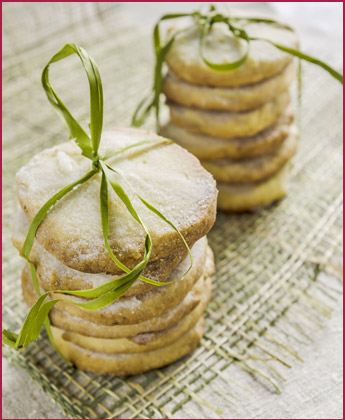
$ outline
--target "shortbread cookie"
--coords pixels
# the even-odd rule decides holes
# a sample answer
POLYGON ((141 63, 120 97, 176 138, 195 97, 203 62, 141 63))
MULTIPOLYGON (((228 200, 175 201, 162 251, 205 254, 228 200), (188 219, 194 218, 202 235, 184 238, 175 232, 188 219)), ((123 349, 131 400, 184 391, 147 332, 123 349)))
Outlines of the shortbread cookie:
POLYGON ((293 63, 290 63, 282 72, 270 78, 257 83, 238 87, 223 87, 201 86, 186 82, 177 78, 170 72, 164 80, 163 88, 163 92, 169 100, 188 107, 194 107, 199 109, 210 110, 244 111, 257 108, 270 101, 280 94, 286 91, 294 79, 295 75, 295 68, 293 63))
POLYGON ((83 348, 93 351, 108 353, 140 353, 154 350, 169 345, 178 339, 184 334, 193 328, 197 322, 203 315, 205 309, 205 305, 201 304, 189 314, 173 326, 167 329, 154 332, 148 332, 139 334, 135 337, 114 339, 108 338, 98 338, 82 335, 78 333, 67 331, 64 334, 64 339, 83 348))
POLYGON ((150 351, 170 344, 191 329, 203 315, 211 290, 211 278, 206 281, 202 281, 205 291, 205 297, 195 309, 177 323, 169 328, 160 330, 155 332, 145 332, 129 338, 121 338, 117 339, 107 338, 97 338, 83 335, 78 333, 65 331, 64 339, 79 346, 93 351, 109 353, 136 353, 150 351))
MULTIPOLYGON (((42 288, 46 290, 80 290, 93 288, 101 285, 114 279, 116 275, 101 273, 96 274, 90 273, 86 273, 69 268, 62 263, 35 240, 30 255, 30 260, 35 263, 38 276, 42 288)), ((153 280, 163 282, 167 280, 171 272, 187 255, 187 249, 181 249, 180 253, 148 263, 142 275, 153 280)), ((16 214, 15 227, 12 238, 13 245, 21 252, 29 225, 28 220, 21 207, 16 214)), ((134 296, 152 290, 155 286, 143 281, 139 280, 122 296, 134 296)))
MULTIPOLYGON (((141 333, 154 332, 169 328, 176 324, 198 307, 198 311, 209 298, 208 279, 200 278, 199 280, 188 293, 182 302, 169 311, 159 316, 136 324, 124 325, 102 325, 87 321, 82 318, 69 315, 68 313, 53 307, 49 314, 50 319, 53 325, 64 330, 69 331, 76 332, 83 335, 102 338, 115 338, 134 337, 141 333)), ((33 306, 37 299, 37 294, 35 292, 31 277, 26 274, 22 276, 22 285, 23 295, 25 300, 29 306, 33 306)))
POLYGON ((190 108, 173 103, 169 103, 171 119, 176 124, 183 127, 192 132, 224 138, 241 137, 253 136, 263 130, 273 125, 286 109, 290 102, 290 94, 286 91, 273 100, 254 110, 240 112, 222 111, 207 111, 194 108, 190 108))
POLYGON ((292 126, 290 134, 278 148, 273 153, 254 158, 237 161, 225 159, 212 160, 201 162, 206 169, 211 172, 217 181, 232 184, 239 184, 255 182, 266 179, 282 169, 292 157, 296 153, 298 141, 297 140, 297 128, 292 126))
POLYGON ((243 212, 253 210, 262 206, 266 206, 276 200, 283 198, 286 194, 286 170, 285 168, 271 177, 261 182, 255 183, 232 185, 222 183, 218 183, 219 194, 218 199, 218 208, 225 211, 232 212, 243 212))
MULTIPOLYGON (((190 83, 199 85, 222 86, 238 86, 256 83, 280 73, 287 65, 293 61, 293 56, 278 49, 266 41, 251 41, 249 53, 246 62, 234 71, 216 71, 208 67, 201 58, 199 49, 201 28, 195 24, 193 27, 177 37, 166 57, 168 66, 177 77, 190 83)), ((213 26, 204 44, 204 55, 210 61, 216 63, 227 63, 236 61, 245 53, 246 45, 244 41, 234 37, 225 24, 219 23, 213 26)), ((285 46, 292 48, 298 48, 298 40, 295 33, 286 29, 280 28, 275 25, 262 23, 249 23, 244 27, 250 37, 258 37, 271 40, 285 46)), ((176 22, 175 29, 180 29, 181 25, 176 22)))
MULTIPOLYGON (((208 232, 215 220, 217 191, 213 177, 202 167, 197 159, 184 149, 175 144, 165 143, 144 145, 130 149, 106 161, 110 165, 117 169, 142 197, 154 206, 176 225, 188 242, 192 244, 208 232)), ((115 273, 119 270, 105 250, 101 224, 99 197, 101 175, 98 173, 84 184, 75 189, 57 203, 47 215, 37 232, 37 241, 64 264, 76 270, 95 273, 104 272, 115 273)), ((80 150, 73 140, 43 151, 32 158, 17 174, 17 190, 20 203, 30 221, 45 202, 57 192, 86 174, 92 167, 91 161, 82 156, 80 150)), ((141 261, 144 252, 145 233, 113 191, 109 187, 109 242, 113 251, 124 264, 131 268, 141 261)), ((180 252, 184 247, 182 240, 172 228, 154 213, 148 210, 134 194, 126 181, 119 177, 119 181, 126 190, 138 212, 150 230, 153 244, 151 258, 152 262, 180 252)), ((125 128, 119 128, 103 133, 99 154, 104 156, 141 141, 155 138, 165 140, 150 131, 125 128)))
POLYGON ((58 348, 66 358, 72 362, 77 368, 88 371, 100 374, 133 375, 164 366, 174 361, 191 352, 197 345, 202 337, 204 321, 202 317, 193 328, 180 337, 174 342, 164 347, 151 351, 136 353, 113 353, 95 352, 81 347, 68 341, 64 337, 65 331, 52 326, 52 331, 55 342, 58 348))
MULTIPOLYGON (((198 241, 194 246, 192 250, 194 262, 193 266, 185 277, 167 286, 158 286, 154 289, 144 294, 126 298, 121 298, 104 308, 99 310, 88 310, 72 304, 67 301, 82 302, 86 302, 86 299, 68 295, 51 292, 51 299, 65 299, 63 301, 56 303, 55 307, 68 313, 73 316, 82 317, 84 320, 103 325, 130 324, 135 324, 160 315, 170 310, 174 307, 181 303, 187 294, 202 275, 206 276, 210 276, 214 269, 212 251, 208 249, 206 240, 204 241, 198 241)), ((184 273, 188 267, 189 263, 189 259, 187 258, 171 273, 170 280, 176 279, 184 273)), ((23 276, 31 276, 27 265, 23 271, 23 276)))
MULTIPOLYGON (((162 328, 156 331, 144 331, 134 335, 126 335, 122 337, 116 338, 111 337, 107 338, 98 338, 91 336, 89 330, 86 335, 74 331, 68 326, 64 335, 66 340, 90 350, 108 353, 132 353, 150 351, 167 345, 174 341, 193 327, 203 314, 205 310, 211 294, 211 288, 212 284, 210 276, 207 279, 201 278, 197 283, 193 289, 200 300, 195 308, 172 325, 166 328, 162 328)), ((35 301, 38 295, 31 290, 32 297, 28 299, 35 301)), ((24 283, 23 288, 24 295, 27 295, 28 289, 24 283)))
POLYGON ((290 132, 289 124, 293 121, 293 115, 290 107, 278 120, 275 125, 253 136, 247 137, 224 139, 191 132, 175 124, 171 121, 161 128, 161 134, 166 137, 171 139, 192 153, 201 160, 226 159, 238 159, 251 158, 270 153, 278 147, 283 142, 290 132))

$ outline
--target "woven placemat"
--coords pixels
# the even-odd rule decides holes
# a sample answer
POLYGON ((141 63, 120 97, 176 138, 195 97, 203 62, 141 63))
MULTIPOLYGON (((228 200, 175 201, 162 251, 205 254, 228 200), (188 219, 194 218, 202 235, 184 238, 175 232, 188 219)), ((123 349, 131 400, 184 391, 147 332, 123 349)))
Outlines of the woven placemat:
MULTIPOLYGON (((198 407, 202 407, 205 418, 221 417, 231 412, 232 405, 242 406, 251 391, 246 384, 235 382, 233 372, 237 369, 244 369, 269 392, 282 392, 286 369, 301 363, 306 344, 310 343, 317 330, 325 324, 341 294, 342 260, 342 96, 340 85, 320 69, 305 64, 302 103, 302 121, 299 151, 291 166, 288 196, 285 200, 255 214, 232 215, 218 214, 216 223, 208 237, 216 259, 216 271, 212 298, 206 313, 206 331, 200 345, 192 354, 165 368, 130 377, 101 376, 69 369, 53 351, 45 334, 26 349, 18 352, 4 346, 3 353, 15 363, 21 366, 60 404, 67 416, 74 418, 199 418, 198 407), (221 399, 223 409, 216 403, 221 399)), ((51 56, 66 42, 76 42, 84 46, 99 64, 105 91, 105 126, 130 124, 131 115, 137 103, 150 88, 152 76, 152 54, 149 28, 140 30, 133 26, 118 3, 41 3, 38 11, 36 3, 8 3, 4 5, 3 138, 3 327, 15 329, 21 325, 28 310, 21 296, 20 273, 23 263, 10 241, 13 219, 17 204, 15 189, 15 172, 34 154, 45 148, 66 140, 66 131, 47 101, 40 85, 41 70, 51 56)), ((80 118, 88 118, 88 87, 78 61, 72 57, 69 63, 59 64, 58 72, 52 67, 52 80, 65 103, 80 118)), ((152 118, 145 127, 154 128, 152 118)))

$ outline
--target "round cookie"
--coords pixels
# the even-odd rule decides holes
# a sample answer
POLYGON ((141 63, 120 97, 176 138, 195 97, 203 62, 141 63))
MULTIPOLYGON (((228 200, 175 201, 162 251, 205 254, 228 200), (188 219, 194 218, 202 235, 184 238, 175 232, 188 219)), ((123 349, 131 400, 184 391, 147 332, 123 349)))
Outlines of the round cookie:
POLYGON ((55 342, 58 348, 64 356, 74 364, 77 368, 88 371, 100 374, 133 375, 164 366, 178 359, 191 352, 197 345, 202 337, 204 321, 202 316, 195 326, 171 344, 158 349, 146 352, 136 353, 113 353, 113 354, 91 351, 78 346, 64 339, 64 331, 52 326, 52 331, 55 342))
POLYGON ((245 184, 233 185, 221 183, 218 183, 219 194, 218 197, 218 209, 229 212, 246 212, 269 204, 276 200, 283 198, 286 194, 286 170, 284 167, 283 169, 271 177, 261 182, 245 184))
POLYGON ((171 139, 195 155, 198 159, 202 160, 225 159, 223 158, 236 159, 251 158, 267 154, 273 151, 283 142, 290 132, 289 124, 293 121, 293 115, 290 108, 276 121, 276 124, 253 136, 247 137, 224 139, 217 137, 213 137, 206 135, 193 133, 177 125, 170 121, 161 128, 161 134, 166 137, 171 139))
POLYGON ((292 126, 290 134, 279 147, 270 154, 261 156, 254 158, 237 161, 225 159, 215 160, 211 160, 202 162, 203 166, 210 172, 211 172, 217 181, 232 184, 239 184, 255 182, 268 178, 281 169, 292 157, 296 153, 298 141, 297 140, 297 129, 292 126))
POLYGON ((155 332, 144 332, 132 337, 116 338, 98 338, 87 336, 71 331, 66 331, 63 336, 65 340, 75 344, 83 348, 93 351, 108 353, 137 353, 150 351, 159 348, 164 347, 176 340, 188 331, 194 327, 198 320, 202 317, 211 293, 211 280, 209 277, 205 282, 202 278, 202 285, 205 290, 203 295, 203 299, 196 308, 174 325, 169 328, 160 330, 155 332))
MULTIPOLYGON (((195 25, 186 31, 174 41, 167 55, 166 60, 170 70, 179 78, 193 84, 216 86, 241 86, 259 82, 280 73, 287 65, 293 61, 293 56, 278 49, 266 41, 251 41, 248 57, 244 64, 235 70, 231 71, 216 71, 208 67, 200 57, 199 48, 201 28, 195 25)), ((216 63, 226 63, 233 62, 242 57, 245 51, 245 42, 234 37, 225 24, 219 23, 213 26, 204 44, 204 55, 210 61, 216 63)), ((258 37, 267 39, 291 48, 298 48, 298 39, 294 32, 276 26, 263 23, 249 23, 244 27, 250 37, 258 37)), ((176 21, 176 29, 180 29, 181 25, 176 21)))
MULTIPOLYGON (((135 324, 125 325, 104 325, 96 324, 90 321, 85 321, 83 318, 72 316, 66 312, 53 307, 49 314, 50 319, 53 325, 61 329, 68 331, 73 331, 83 335, 102 338, 114 338, 133 337, 141 333, 158 331, 169 328, 177 323, 183 318, 200 305, 200 303, 207 299, 208 292, 203 283, 208 279, 201 278, 192 288, 185 297, 182 302, 169 311, 156 317, 135 324)), ((34 289, 33 283, 30 277, 25 274, 22 277, 22 289, 24 298, 28 305, 33 306, 37 299, 37 295, 34 289)))
POLYGON ((270 78, 254 84, 237 87, 223 87, 201 86, 185 82, 177 78, 170 72, 164 80, 163 88, 163 92, 169 100, 188 107, 194 107, 199 109, 210 110, 244 111, 262 106, 265 103, 271 101, 277 96, 287 90, 294 79, 295 75, 294 63, 290 63, 282 72, 270 78))
MULTIPOLYGON (((69 303, 69 301, 84 303, 87 299, 69 295, 64 295, 53 292, 51 294, 51 299, 59 299, 63 298, 65 300, 56 303, 55 307, 66 312, 72 316, 81 317, 85 320, 98 324, 105 325, 128 324, 135 324, 160 315, 167 312, 180 303, 202 275, 210 276, 214 269, 212 252, 207 246, 206 238, 197 242, 192 249, 194 263, 192 268, 185 277, 167 286, 157 286, 155 289, 143 294, 126 298, 121 298, 104 308, 99 310, 88 310, 69 303)), ((169 280, 176 279, 184 273, 190 264, 187 258, 171 273, 169 280)), ((23 277, 31 276, 27 264, 23 271, 23 277)))
POLYGON ((290 102, 290 94, 286 91, 281 94, 271 101, 266 103, 262 106, 253 110, 240 112, 220 111, 211 111, 201 110, 194 108, 189 108, 173 103, 169 103, 170 113, 172 121, 176 124, 185 128, 189 131, 223 138, 242 137, 252 136, 273 125, 284 112, 290 102))
MULTIPOLYGON (((107 163, 118 170, 142 197, 153 205, 175 224, 190 245, 194 243, 208 232, 215 220, 217 191, 213 177, 202 167, 197 159, 184 149, 175 144, 165 143, 144 145, 130 149, 108 160, 107 163)), ((98 173, 84 184, 72 191, 54 206, 40 226, 36 234, 38 242, 64 264, 79 271, 95 273, 103 272, 115 273, 119 270, 108 254, 104 246, 101 223, 99 197, 101 175, 98 173)), ((32 158, 17 174, 17 191, 21 206, 31 221, 42 205, 58 191, 85 175, 91 168, 91 161, 82 156, 76 143, 71 141, 43 151, 32 158)), ((144 253, 145 233, 113 191, 109 187, 109 243, 116 256, 126 265, 131 268, 141 261, 144 253)), ((152 249, 151 262, 180 252, 184 247, 182 240, 172 228, 155 214, 147 209, 139 199, 135 197, 127 183, 119 178, 119 180, 131 198, 134 206, 150 230, 153 244, 152 249)), ((119 128, 103 133, 99 154, 104 156, 141 141, 155 138, 165 140, 150 131, 125 128, 119 128)))
MULTIPOLYGON (((35 239, 30 255, 30 260, 35 263, 37 272, 41 287, 45 290, 80 290, 93 288, 101 285, 114 279, 115 275, 103 273, 86 273, 72 269, 64 265, 55 257, 47 251, 35 239)), ((187 248, 178 254, 174 254, 165 258, 148 263, 143 273, 144 276, 157 281, 163 282, 167 280, 171 272, 187 255, 187 248)), ((28 220, 21 208, 17 212, 12 241, 15 247, 21 252, 29 225, 28 220)), ((152 290, 155 286, 144 281, 138 280, 131 288, 124 293, 124 297, 134 296, 152 290)))
MULTIPOLYGON (((70 304, 67 301, 57 302, 56 307, 63 310, 74 316, 79 316, 87 320, 104 325, 125 324, 134 324, 155 317, 170 310, 181 302, 201 276, 213 271, 213 256, 211 251, 207 246, 206 238, 199 241, 193 246, 192 251, 194 263, 191 269, 184 278, 166 286, 158 286, 154 289, 146 293, 126 298, 121 298, 104 308, 96 311, 89 310, 70 304)), ((176 279, 182 275, 187 269, 190 263, 188 257, 178 266, 173 270, 169 278, 169 281, 176 279)), ((62 298, 79 302, 85 302, 85 299, 77 297, 58 294, 53 292, 51 295, 52 299, 64 297, 62 298)))

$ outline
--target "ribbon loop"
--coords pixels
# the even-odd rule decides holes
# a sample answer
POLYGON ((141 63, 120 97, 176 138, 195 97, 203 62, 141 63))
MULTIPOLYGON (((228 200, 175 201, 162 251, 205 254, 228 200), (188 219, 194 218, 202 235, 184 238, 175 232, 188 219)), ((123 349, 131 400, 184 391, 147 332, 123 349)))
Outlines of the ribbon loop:
POLYGON ((99 71, 96 64, 83 48, 75 44, 67 44, 57 53, 53 56, 45 67, 42 73, 42 84, 48 99, 58 114, 65 124, 70 133, 70 137, 74 139, 82 151, 83 155, 90 159, 97 157, 103 124, 103 90, 99 71), (52 87, 49 78, 49 69, 50 65, 59 61, 75 53, 78 55, 86 72, 90 89, 90 127, 91 139, 72 115, 56 93, 52 87))

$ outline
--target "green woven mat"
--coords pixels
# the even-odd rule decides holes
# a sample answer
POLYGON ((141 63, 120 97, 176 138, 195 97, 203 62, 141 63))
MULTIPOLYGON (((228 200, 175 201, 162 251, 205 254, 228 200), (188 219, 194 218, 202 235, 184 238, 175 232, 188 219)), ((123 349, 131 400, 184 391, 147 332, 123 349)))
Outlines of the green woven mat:
MULTIPOLYGON (((268 392, 281 392, 287 369, 300 363, 308 343, 327 320, 341 294, 342 187, 342 96, 340 85, 319 69, 305 64, 303 95, 303 113, 299 151, 291 166, 291 178, 287 199, 257 214, 232 216, 220 213, 208 239, 216 257, 213 295, 206 314, 206 331, 200 345, 192 354, 165 368, 126 378, 96 375, 78 371, 70 371, 53 351, 45 334, 28 348, 20 352, 4 347, 4 354, 27 371, 62 407, 66 415, 75 418, 141 418, 198 417, 198 406, 208 418, 221 417, 230 413, 234 404, 241 407, 250 396, 250 385, 266 387, 268 392), (235 382, 233 373, 240 368, 249 372, 249 385, 235 382), (223 412, 217 406, 221 399, 223 412)), ((149 28, 141 32, 131 24, 119 5, 112 3, 40 3, 39 12, 35 3, 6 3, 4 8, 3 137, 3 230, 3 318, 5 327, 19 328, 27 311, 20 291, 20 272, 23 262, 10 242, 13 219, 17 204, 15 189, 15 172, 34 154, 45 148, 66 140, 66 131, 47 101, 40 86, 40 73, 49 58, 66 42, 77 42, 84 46, 99 64, 105 90, 105 125, 129 125, 134 107, 150 87, 152 75, 152 58, 149 28)), ((88 93, 86 81, 77 60, 72 58, 63 71, 60 63, 58 72, 52 69, 52 79, 70 109, 81 118, 88 118, 88 93)), ((154 127, 152 119, 146 127, 154 127)))

